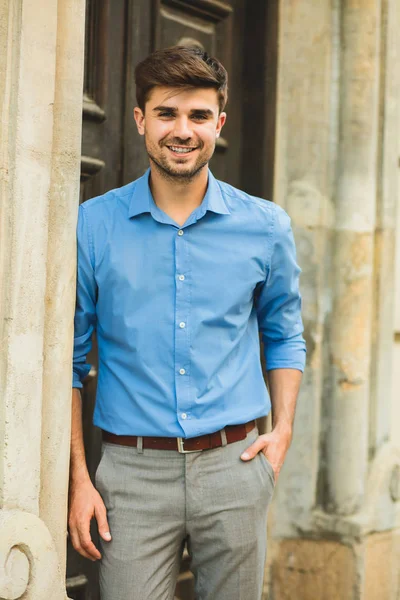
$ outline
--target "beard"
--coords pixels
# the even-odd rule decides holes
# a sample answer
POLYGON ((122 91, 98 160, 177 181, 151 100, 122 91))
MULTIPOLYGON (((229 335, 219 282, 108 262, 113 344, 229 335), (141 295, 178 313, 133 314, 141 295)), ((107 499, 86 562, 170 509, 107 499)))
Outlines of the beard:
MULTIPOLYGON (((214 149, 202 152, 205 146, 199 143, 199 154, 194 164, 184 168, 178 166, 187 164, 184 159, 180 160, 174 160, 175 164, 165 156, 162 151, 164 147, 168 153, 167 142, 162 141, 157 145, 151 144, 145 135, 145 145, 148 157, 162 177, 170 181, 179 182, 189 182, 195 178, 205 166, 207 166, 213 154, 214 149)), ((183 141, 175 142, 178 145, 185 145, 183 141)), ((169 146, 174 143, 168 142, 169 146)))

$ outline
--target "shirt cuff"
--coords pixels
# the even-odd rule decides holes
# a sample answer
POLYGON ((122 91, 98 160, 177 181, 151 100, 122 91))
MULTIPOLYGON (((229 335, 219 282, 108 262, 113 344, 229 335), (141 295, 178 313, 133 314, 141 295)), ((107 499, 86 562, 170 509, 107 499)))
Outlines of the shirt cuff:
POLYGON ((72 384, 72 388, 77 388, 81 389, 83 386, 83 385, 79 379, 73 373, 72 384))
POLYGON ((80 372, 73 370, 72 383, 72 387, 75 388, 79 388, 79 389, 83 388, 82 380, 86 377, 90 369, 90 366, 80 369, 80 372))
POLYGON ((266 367, 267 371, 274 369, 285 368, 289 368, 298 370, 304 372, 306 360, 306 347, 305 342, 300 335, 300 339, 292 339, 275 342, 268 342, 265 348, 265 353, 266 367))

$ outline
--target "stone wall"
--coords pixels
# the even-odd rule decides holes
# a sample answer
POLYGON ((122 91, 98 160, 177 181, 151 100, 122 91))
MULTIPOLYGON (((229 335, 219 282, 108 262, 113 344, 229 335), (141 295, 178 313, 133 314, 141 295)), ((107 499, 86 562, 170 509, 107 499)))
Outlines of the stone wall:
MULTIPOLYGON (((398 427, 397 425, 400 421, 400 404, 399 400, 400 380, 400 292, 400 158, 399 158, 398 181, 397 206, 396 229, 395 278, 395 311, 394 328, 395 332, 393 354, 393 375, 392 398, 391 427, 391 435, 393 440, 398 434, 398 427)), ((398 137, 400 146, 400 121, 399 119, 398 130, 398 137)), ((400 150, 398 154, 400 155, 400 150)))
POLYGON ((267 586, 270 600, 346 600, 398 599, 400 572, 398 549, 400 507, 399 480, 400 471, 399 420, 393 424, 392 383, 396 204, 398 200, 399 114, 399 0, 295 2, 283 0, 280 4, 275 199, 292 217, 302 275, 305 329, 308 348, 308 364, 298 406, 293 444, 279 480, 269 517, 270 550, 267 568, 267 586))
POLYGON ((0 364, 0 595, 2 599, 60 600, 65 597, 66 523, 70 425, 72 330, 75 289, 75 234, 79 192, 80 152, 84 42, 84 0, 41 0, 40 6, 32 0, 0 0, 0 34, 1 164, 0 263, 1 285, 0 321, 2 348, 0 364))

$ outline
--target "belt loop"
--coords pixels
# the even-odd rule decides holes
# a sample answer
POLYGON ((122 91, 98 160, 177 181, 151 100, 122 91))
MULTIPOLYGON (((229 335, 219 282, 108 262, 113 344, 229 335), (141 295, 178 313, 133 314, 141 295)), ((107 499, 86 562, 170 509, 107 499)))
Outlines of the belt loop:
POLYGON ((142 436, 138 436, 137 439, 137 452, 142 454, 143 452, 143 438, 142 436))
POLYGON ((225 428, 220 431, 220 432, 222 444, 223 447, 227 445, 227 438, 225 428))

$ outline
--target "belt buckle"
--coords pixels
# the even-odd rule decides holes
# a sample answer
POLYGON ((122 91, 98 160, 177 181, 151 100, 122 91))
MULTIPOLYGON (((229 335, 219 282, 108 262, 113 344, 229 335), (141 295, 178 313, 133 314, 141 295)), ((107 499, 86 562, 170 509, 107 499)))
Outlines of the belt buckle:
POLYGON ((202 451, 200 450, 185 450, 184 447, 184 443, 185 439, 181 437, 178 437, 177 440, 177 448, 179 453, 184 453, 182 454, 191 453, 202 451))

